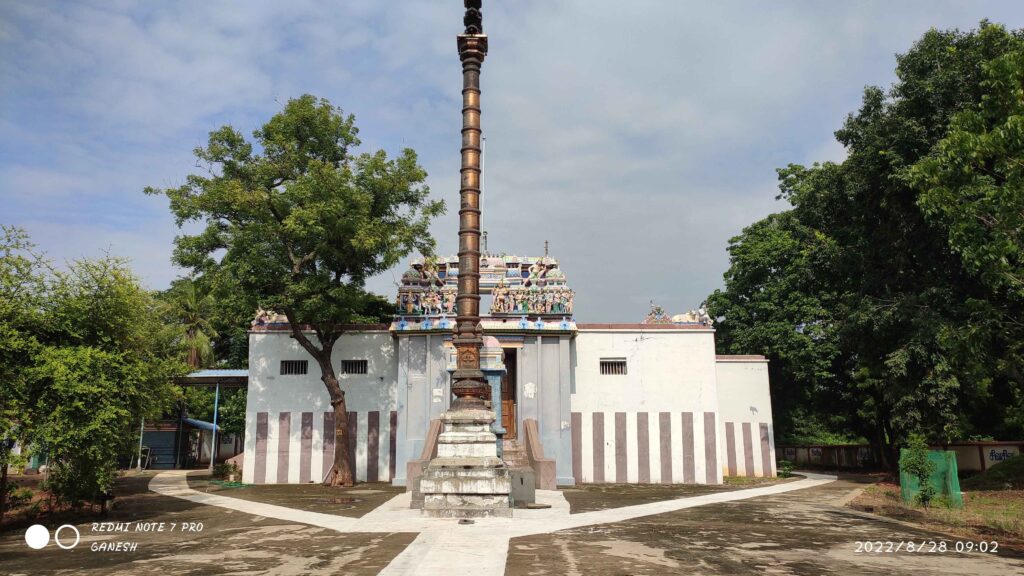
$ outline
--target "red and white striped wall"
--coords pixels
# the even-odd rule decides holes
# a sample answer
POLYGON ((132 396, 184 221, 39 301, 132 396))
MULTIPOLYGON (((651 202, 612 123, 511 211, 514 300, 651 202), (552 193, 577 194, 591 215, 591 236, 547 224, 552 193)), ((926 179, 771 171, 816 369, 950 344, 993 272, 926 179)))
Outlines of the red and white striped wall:
POLYGON ((723 426, 724 443, 723 472, 724 476, 774 476, 776 472, 774 442, 771 424, 762 422, 725 422, 723 426))
MULTIPOLYGON (((335 444, 334 411, 322 412, 250 412, 246 430, 255 438, 252 454, 246 453, 243 475, 244 482, 259 484, 321 482, 329 471, 333 462, 335 444)), ((349 437, 354 439, 350 446, 355 464, 356 480, 362 482, 389 481, 394 477, 396 463, 397 411, 348 412, 349 437)))
POLYGON ((577 483, 720 483, 718 457, 716 414, 712 412, 572 412, 571 418, 573 461, 573 473, 577 483))

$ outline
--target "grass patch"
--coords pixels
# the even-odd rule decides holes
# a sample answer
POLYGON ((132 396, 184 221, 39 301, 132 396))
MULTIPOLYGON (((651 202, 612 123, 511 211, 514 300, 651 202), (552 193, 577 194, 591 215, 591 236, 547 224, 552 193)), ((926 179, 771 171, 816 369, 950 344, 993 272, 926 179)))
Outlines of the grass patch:
POLYGON ((768 484, 787 481, 787 478, 763 477, 733 476, 723 476, 723 484, 730 486, 750 486, 768 484))
POLYGON ((995 465, 980 474, 964 479, 961 483, 961 489, 966 490, 1024 490, 1024 457, 1017 456, 995 465))
POLYGON ((942 531, 953 532, 964 537, 994 539, 1017 546, 1024 545, 1024 490, 968 491, 963 493, 964 505, 962 509, 933 506, 927 508, 905 504, 901 499, 899 485, 892 483, 880 483, 868 487, 848 505, 852 508, 921 525, 942 531))

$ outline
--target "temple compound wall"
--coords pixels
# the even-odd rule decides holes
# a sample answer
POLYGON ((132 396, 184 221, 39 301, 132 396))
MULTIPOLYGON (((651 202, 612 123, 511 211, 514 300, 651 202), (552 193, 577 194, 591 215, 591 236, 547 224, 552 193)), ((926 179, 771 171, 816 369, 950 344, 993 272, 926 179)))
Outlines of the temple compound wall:
MULTIPOLYGON (((313 359, 289 334, 286 325, 250 332, 250 360, 243 473, 243 481, 250 483, 304 483, 322 481, 332 465, 334 445, 334 414, 318 367, 313 359)), ((332 359, 347 400, 350 437, 356 438, 353 444, 357 478, 361 481, 390 481, 394 476, 397 423, 397 351, 392 336, 384 326, 369 326, 364 329, 344 334, 336 344, 332 359), (342 360, 365 360, 365 373, 341 373, 342 360)))
MULTIPOLYGON (((483 321, 484 333, 497 337, 504 351, 507 373, 502 385, 506 428, 521 437, 525 420, 536 420, 545 458, 555 459, 557 484, 617 482, 630 483, 721 483, 724 475, 774 475, 775 452, 766 360, 758 356, 715 356, 713 328, 698 323, 650 324, 579 324, 569 321, 533 321, 491 318, 483 321)), ((451 398, 448 372, 451 349, 451 329, 444 319, 360 326, 341 336, 332 359, 348 403, 351 446, 358 481, 385 481, 404 486, 407 461, 420 457, 431 422, 446 410, 451 398)), ((250 366, 243 477, 246 483, 302 483, 322 481, 334 460, 333 413, 317 365, 290 335, 286 324, 271 323, 254 327, 250 334, 250 366)))
POLYGON ((776 470, 774 431, 768 382, 768 363, 762 356, 718 356, 716 362, 720 414, 719 434, 722 439, 723 457, 719 462, 725 476, 775 476, 776 470))
POLYGON ((596 327, 581 325, 576 341, 576 385, 572 400, 573 420, 574 476, 583 482, 652 483, 718 483, 722 481, 717 425, 718 404, 713 330, 669 325, 635 325, 596 327), (624 369, 612 369, 606 362, 624 361, 624 369))

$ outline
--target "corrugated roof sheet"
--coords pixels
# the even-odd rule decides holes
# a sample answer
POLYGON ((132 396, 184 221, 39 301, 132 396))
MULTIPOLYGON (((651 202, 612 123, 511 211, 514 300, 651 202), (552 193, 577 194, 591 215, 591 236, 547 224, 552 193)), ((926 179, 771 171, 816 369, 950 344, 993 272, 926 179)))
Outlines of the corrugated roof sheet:
POLYGON ((248 369, 205 369, 190 373, 186 376, 189 378, 207 378, 230 377, 248 377, 248 369))
MULTIPOLYGON (((214 429, 214 425, 212 423, 204 421, 193 419, 187 418, 183 420, 183 422, 195 428, 211 431, 214 429)), ((218 432, 222 431, 221 430, 221 426, 216 426, 218 432)))

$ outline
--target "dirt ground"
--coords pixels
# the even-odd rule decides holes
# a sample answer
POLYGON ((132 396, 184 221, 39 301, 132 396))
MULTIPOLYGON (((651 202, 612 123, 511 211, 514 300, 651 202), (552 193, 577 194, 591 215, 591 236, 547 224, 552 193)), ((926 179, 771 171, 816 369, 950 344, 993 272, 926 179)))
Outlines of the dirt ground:
MULTIPOLYGON (((727 503, 692 508, 627 521, 512 539, 508 549, 507 576, 546 575, 780 574, 979 575, 1024 574, 1024 549, 1001 545, 997 553, 955 553, 954 546, 962 537, 919 528, 845 507, 856 491, 875 480, 851 478, 809 489, 727 503), (948 552, 858 552, 866 541, 875 544, 945 542, 948 552)), ((62 550, 52 544, 36 552, 25 545, 23 528, 0 533, 0 574, 190 575, 211 574, 376 574, 415 539, 414 533, 369 534, 343 533, 162 496, 146 490, 152 474, 122 478, 118 485, 119 500, 104 522, 131 523, 132 533, 104 532, 91 526, 98 518, 77 524, 82 540, 73 550, 62 550), (111 552, 91 549, 118 543, 136 545, 133 551, 111 552), (134 532, 140 522, 164 523, 164 531, 134 532)), ((231 489, 202 478, 190 479, 194 488, 229 496, 348 516, 361 516, 397 491, 385 485, 364 485, 327 494, 318 486, 265 486, 231 489), (333 498, 351 501, 320 503, 333 498)), ((742 486, 705 487, 685 486, 586 486, 564 492, 575 513, 754 486, 746 483, 742 486)), ((60 523, 57 519, 45 523, 51 531, 60 523)))
POLYGON ((360 517, 404 491, 404 487, 396 487, 386 483, 363 483, 351 488, 330 487, 319 484, 289 485, 247 485, 240 488, 228 487, 212 481, 211 476, 195 476, 189 475, 188 480, 189 487, 197 491, 215 493, 229 497, 278 505, 304 510, 350 517, 360 517))
POLYGON ((749 478, 742 482, 719 485, 679 484, 651 484, 647 485, 627 484, 585 484, 561 490, 569 504, 572 514, 623 507, 660 501, 753 487, 796 480, 797 478, 779 479, 749 478))
POLYGON ((955 538, 910 527, 842 507, 846 498, 863 485, 851 480, 844 480, 814 488, 748 500, 693 508, 628 521, 513 539, 510 543, 506 576, 547 575, 653 575, 676 574, 728 575, 779 574, 808 575, 832 574, 907 575, 987 575, 1024 574, 1024 552, 1003 548, 996 554, 858 552, 858 543, 946 541, 949 548, 955 547, 955 538))
MULTIPOLYGON (((0 573, 7 575, 68 574, 92 574, 110 576, 149 574, 165 576, 220 574, 338 574, 375 575, 417 536, 411 533, 377 534, 342 534, 330 530, 255 516, 250 514, 197 504, 148 492, 146 487, 152 475, 121 478, 117 487, 120 497, 106 519, 94 518, 76 523, 81 535, 81 542, 73 550, 62 550, 52 543, 40 551, 26 547, 23 529, 12 529, 0 535, 0 573), (129 533, 93 531, 92 522, 132 522, 129 533), (118 542, 138 544, 133 551, 111 552, 90 550, 91 546, 110 545, 118 542), (164 531, 134 532, 140 522, 164 523, 164 531), (193 523, 190 531, 181 531, 184 523, 193 523)), ((68 543, 74 536, 67 530, 62 532, 62 542, 68 543)), ((46 521, 51 534, 59 524, 46 521)))

